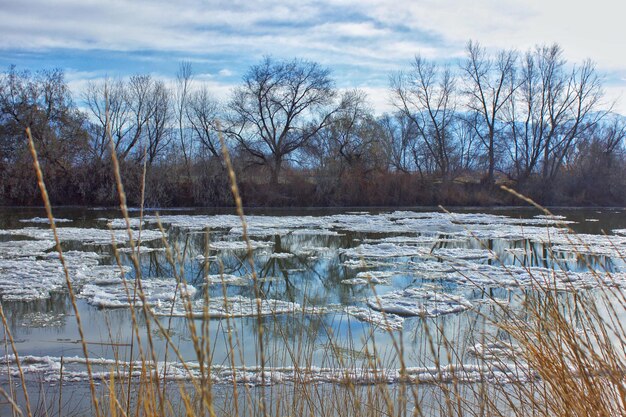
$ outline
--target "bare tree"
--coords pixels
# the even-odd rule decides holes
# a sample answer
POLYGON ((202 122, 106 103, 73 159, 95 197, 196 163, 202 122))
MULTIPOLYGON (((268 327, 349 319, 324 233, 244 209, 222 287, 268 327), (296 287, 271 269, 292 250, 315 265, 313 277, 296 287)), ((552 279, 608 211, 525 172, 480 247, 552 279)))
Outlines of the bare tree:
POLYGON ((171 101, 171 95, 169 90, 162 81, 154 81, 149 93, 148 101, 150 106, 148 121, 146 125, 146 136, 147 142, 146 155, 148 159, 147 163, 151 166, 161 153, 166 149, 170 142, 171 136, 171 118, 172 114, 171 101))
POLYGON ((373 134, 372 130, 379 130, 375 120, 368 105, 366 94, 360 90, 349 90, 342 95, 340 108, 331 118, 327 126, 320 130, 314 139, 314 145, 326 150, 325 158, 333 161, 340 167, 336 175, 340 178, 343 174, 344 169, 374 164, 374 160, 372 150, 376 147, 375 142, 380 141, 380 134, 373 134))
POLYGON ((455 90, 455 79, 449 67, 442 68, 417 55, 409 72, 396 74, 391 80, 391 87, 395 105, 405 116, 411 120, 421 141, 426 148, 430 157, 443 177, 447 177, 449 173, 452 148, 452 134, 451 129, 455 116, 456 103, 454 94, 455 90))
MULTIPOLYGON (((127 85, 127 97, 129 109, 130 127, 125 141, 116 143, 116 150, 121 159, 127 158, 140 142, 147 131, 148 124, 154 110, 151 93, 153 81, 150 75, 135 75, 129 78, 127 85)), ((138 155, 138 159, 141 159, 142 155, 138 155)))
POLYGON ((220 144, 217 135, 217 127, 215 124, 220 112, 219 105, 206 87, 203 87, 191 95, 188 103, 186 112, 188 121, 195 135, 201 144, 203 150, 207 151, 212 157, 221 158, 220 144))
POLYGON ((146 133, 148 122, 154 110, 152 100, 153 79, 148 75, 134 75, 126 82, 121 80, 113 81, 106 79, 97 83, 90 83, 84 97, 88 107, 96 122, 97 127, 92 147, 95 155, 101 159, 106 151, 106 143, 107 103, 108 105, 108 121, 118 157, 125 160, 136 148, 146 133))
POLYGON ((571 72, 567 80, 567 86, 563 92, 562 102, 550 107, 551 132, 548 136, 544 150, 544 161, 543 176, 550 180, 554 179, 579 138, 584 135, 585 131, 593 127, 603 115, 603 113, 594 113, 600 100, 602 92, 598 76, 595 71, 595 65, 590 61, 586 61, 579 67, 575 67, 571 72), (560 119, 562 123, 558 124, 552 122, 560 119))
POLYGON ((414 123, 402 112, 398 112, 392 115, 388 114, 384 115, 378 120, 384 133, 383 138, 385 142, 385 147, 390 166, 395 170, 407 173, 417 169, 421 173, 419 164, 416 158, 416 145, 415 141, 417 134, 414 123))
POLYGON ((488 57, 485 49, 477 43, 469 41, 467 45, 467 58, 463 68, 467 78, 466 94, 469 99, 468 106, 471 111, 477 113, 481 117, 476 119, 474 127, 478 136, 487 150, 488 156, 488 167, 487 182, 491 184, 494 180, 494 173, 496 162, 496 139, 500 129, 504 125, 499 119, 501 111, 514 93, 517 87, 514 81, 514 74, 517 57, 516 52, 509 50, 500 51, 494 60, 488 57))
POLYGON ((541 46, 526 54, 521 70, 520 86, 509 106, 507 118, 513 143, 512 156, 519 179, 525 179, 540 168, 543 179, 550 180, 554 178, 579 138, 588 129, 592 128, 602 114, 595 111, 602 93, 599 80, 593 64, 588 61, 568 72, 561 47, 555 44, 550 46, 541 46))
POLYGON ((106 77, 103 81, 97 82, 90 81, 83 97, 94 121, 94 127, 92 137, 92 150, 96 158, 102 160, 108 149, 107 126, 107 100, 108 102, 108 118, 111 134, 118 147, 131 129, 129 115, 130 111, 125 83, 121 80, 112 80, 106 77))
POLYGON ((458 159, 456 162, 458 168, 465 171, 472 171, 484 166, 484 153, 482 153, 481 144, 484 144, 483 139, 479 134, 480 130, 475 127, 479 124, 481 115, 474 112, 463 117, 458 117, 454 125, 454 130, 457 146, 457 150, 456 155, 458 159))
POLYGON ((189 161, 192 153, 191 144, 188 143, 188 136, 185 124, 186 120, 186 109, 191 87, 193 75, 192 67, 190 62, 184 61, 179 64, 179 69, 176 75, 176 118, 178 126, 179 139, 187 172, 189 174, 190 170, 189 161))
POLYGON ((297 59, 290 61, 275 61, 267 56, 260 64, 252 66, 243 78, 243 85, 234 90, 229 106, 231 112, 230 119, 229 135, 237 141, 244 151, 270 170, 272 184, 277 184, 284 161, 291 154, 305 145, 322 127, 326 126, 339 107, 335 102, 336 94, 329 70, 314 62, 297 59))

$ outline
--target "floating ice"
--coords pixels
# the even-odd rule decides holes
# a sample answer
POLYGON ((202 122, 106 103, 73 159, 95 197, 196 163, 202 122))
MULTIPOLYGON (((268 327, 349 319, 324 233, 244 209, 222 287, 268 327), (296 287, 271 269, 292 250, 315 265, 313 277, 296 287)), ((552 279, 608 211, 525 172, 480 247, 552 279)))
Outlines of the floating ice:
POLYGON ((23 315, 20 319, 20 326, 24 327, 35 328, 58 327, 62 327, 65 323, 65 318, 67 316, 63 313, 53 313, 31 312, 23 315))
MULTIPOLYGON (((239 296, 228 297, 225 299, 221 297, 211 297, 207 302, 203 299, 190 300, 198 291, 191 285, 177 285, 174 279, 142 279, 141 283, 145 300, 156 316, 202 317, 206 316, 212 318, 241 317, 295 313, 320 313, 324 311, 312 309, 303 309, 299 304, 295 303, 272 299, 263 299, 257 304, 257 300, 239 296)), ((126 286, 121 283, 105 286, 87 284, 83 288, 79 296, 85 298, 91 304, 103 308, 113 308, 130 307, 133 303, 133 289, 134 281, 128 280, 126 286)), ((136 296, 134 305, 138 307, 143 305, 140 297, 136 296)))
POLYGON ((189 311, 188 307, 178 303, 171 310, 171 302, 169 305, 162 303, 153 307, 156 315, 187 317, 231 318, 240 317, 249 317, 285 314, 292 313, 321 313, 326 311, 311 309, 303 309, 299 304, 280 300, 270 299, 253 299, 240 296, 234 296, 225 298, 217 297, 213 297, 208 300, 208 303, 202 299, 194 300, 189 311))
POLYGON ((375 284, 389 285, 389 279, 393 276, 398 275, 398 273, 393 271, 368 271, 366 272, 359 272, 355 278, 342 280, 341 283, 351 285, 361 285, 375 284))
POLYGON ((210 255, 212 256, 205 256, 201 254, 199 255, 197 255, 194 259, 200 262, 205 262, 216 261, 218 258, 218 256, 210 255))
POLYGON ((419 236, 395 236, 378 239, 364 239, 363 243, 389 243, 410 245, 429 246, 442 243, 461 243, 467 240, 465 237, 446 235, 433 236, 425 235, 421 235, 419 236))
MULTIPOLYGON (((227 250, 240 251, 248 249, 248 244, 244 241, 239 240, 235 241, 215 241, 209 243, 209 249, 214 250, 227 250)), ((267 241, 263 241, 249 240, 250 247, 254 250, 257 249, 268 248, 272 247, 274 243, 267 241)))
POLYGON ((455 272, 439 278, 476 288, 514 288, 518 287, 525 288, 547 288, 561 290, 592 289, 602 286, 617 287, 626 287, 626 273, 618 272, 584 271, 585 272, 567 271, 538 267, 502 266, 497 266, 467 262, 457 262, 454 266, 455 272))
POLYGON ((208 275, 206 278, 206 282, 210 285, 222 285, 243 286, 247 286, 251 284, 252 280, 247 277, 238 276, 227 274, 216 274, 214 275, 208 275))
MULTIPOLYGON (((418 384, 471 383, 480 382, 499 384, 535 381, 539 375, 526 365, 495 361, 483 364, 469 364, 459 363, 429 367, 407 367, 402 370, 382 367, 374 368, 359 366, 344 367, 290 366, 278 367, 240 366, 232 367, 224 365, 212 364, 209 376, 212 384, 232 386, 233 381, 239 384, 268 385, 294 383, 316 383, 368 385, 377 383, 392 384, 403 382, 418 384)), ((96 380, 108 380, 111 376, 111 368, 116 367, 116 378, 132 377, 137 378, 144 376, 146 371, 152 371, 155 375, 170 381, 183 381, 199 379, 201 375, 199 363, 192 361, 182 363, 171 361, 167 363, 149 363, 133 362, 134 372, 129 376, 130 363, 118 359, 98 358, 91 357, 89 361, 92 371, 92 377, 96 380)), ((83 357, 21 356, 20 360, 21 368, 27 379, 38 381, 57 382, 62 374, 64 381, 88 381, 88 374, 85 366, 87 361, 83 357)), ((10 374, 17 377, 19 373, 13 355, 0 358, 0 374, 10 374)))
POLYGON ((312 258, 324 257, 328 257, 333 256, 336 250, 328 247, 310 247, 307 246, 296 249, 295 254, 298 256, 302 256, 312 258))
MULTIPOLYGON (((126 243, 130 239, 126 230, 111 230, 91 228, 59 227, 56 229, 60 241, 75 241, 87 244, 111 244, 113 237, 117 243, 126 243)), ((53 232, 47 228, 36 228, 29 227, 21 229, 5 230, 0 230, 0 235, 23 236, 29 237, 34 239, 51 241, 54 240, 53 232)), ((147 241, 161 239, 163 234, 157 230, 144 230, 141 234, 141 241, 147 241)), ((138 231, 133 232, 133 239, 138 239, 138 231)))
MULTIPOLYGON (((50 224, 50 222, 48 218, 38 217, 33 217, 35 218, 27 219, 23 219, 19 220, 20 222, 27 223, 35 223, 46 224, 50 224)), ((54 218, 55 223, 62 223, 71 222, 74 220, 62 218, 54 218)))
POLYGON ((404 318, 392 313, 383 313, 366 308, 352 306, 348 306, 343 310, 348 314, 362 321, 372 324, 385 330, 402 330, 404 318))
POLYGON ((369 280, 380 279, 386 279, 396 275, 398 275, 398 273, 394 271, 369 271, 365 272, 359 272, 356 277, 359 278, 364 278, 369 280))
POLYGON ((92 305, 103 308, 115 308, 128 307, 133 304, 138 307, 143 305, 142 299, 155 308, 161 308, 165 303, 165 307, 170 306, 175 299, 180 300, 182 294, 191 298, 196 292, 195 286, 178 284, 172 279, 141 279, 141 286, 142 298, 138 294, 133 298, 135 282, 130 280, 109 285, 100 285, 88 284, 84 286, 79 296, 86 299, 92 305))
POLYGON ((469 260, 480 259, 495 259, 495 253, 492 251, 484 249, 455 248, 437 248, 432 251, 432 255, 443 258, 448 258, 469 260))
MULTIPOLYGON (((137 252, 141 253, 162 252, 166 250, 164 247, 156 247, 136 246, 134 249, 136 254, 137 252)), ((122 248, 118 248, 117 250, 122 253, 131 253, 133 248, 129 247, 124 247, 122 248)))
POLYGON ((352 269, 366 269, 382 267, 388 267, 394 265, 394 263, 388 260, 382 261, 370 259, 361 258, 359 259, 347 259, 341 264, 345 267, 352 269))
POLYGON ((271 258, 278 259, 286 259, 294 257, 294 254, 285 252, 279 252, 281 253, 274 252, 276 253, 272 253, 269 257, 271 258))
POLYGON ((399 245, 392 243, 380 243, 378 244, 362 244, 354 248, 340 250, 345 256, 355 258, 375 258, 408 257, 418 256, 423 257, 430 255, 430 249, 423 247, 399 245))
MULTIPOLYGON (((113 219, 101 218, 97 220, 106 222, 107 227, 114 229, 126 229, 130 224, 130 228, 134 229, 138 229, 142 224, 139 218, 128 218, 128 225, 125 219, 113 219)), ((143 226, 146 222, 144 219, 143 226)))
POLYGON ((12 241, 8 241, 0 242, 0 259, 18 258, 25 257, 29 257, 44 256, 46 251, 52 249, 55 245, 54 241, 50 240, 14 240, 12 241))
POLYGON ((368 306, 375 310, 395 314, 402 316, 421 316, 432 317, 447 314, 462 312, 473 307, 471 303, 462 296, 456 295, 418 288, 409 288, 409 289, 387 293, 376 297, 370 297, 367 301, 368 306))
MULTIPOLYGON (((50 252, 41 259, 30 258, 0 259, 0 295, 4 301, 29 301, 49 298, 52 293, 66 290, 66 281, 65 274, 56 252, 50 252)), ((86 282, 109 282, 119 280, 121 272, 117 266, 109 265, 98 265, 100 255, 92 252, 70 251, 63 254, 72 284, 79 286, 86 282)))
POLYGON ((535 215, 534 218, 539 219, 543 219, 554 220, 558 221, 566 219, 566 217, 562 215, 555 215, 553 214, 549 215, 545 214, 543 215, 535 215))

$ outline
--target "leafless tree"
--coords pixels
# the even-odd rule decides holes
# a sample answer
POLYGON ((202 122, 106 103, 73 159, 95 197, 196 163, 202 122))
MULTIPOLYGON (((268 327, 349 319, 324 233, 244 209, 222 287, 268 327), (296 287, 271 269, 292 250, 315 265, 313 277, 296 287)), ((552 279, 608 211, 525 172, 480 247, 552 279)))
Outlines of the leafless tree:
POLYGON ((130 109, 125 85, 122 80, 113 80, 107 78, 98 82, 93 81, 89 82, 83 98, 91 114, 94 125, 92 137, 92 148, 94 155, 97 159, 102 160, 108 149, 107 126, 107 103, 108 105, 108 120, 110 127, 111 134, 116 144, 120 144, 127 135, 131 128, 129 116, 130 109))
POLYGON ((360 90, 349 90, 342 95, 340 108, 332 117, 326 127, 320 130, 316 136, 314 145, 326 150, 325 157, 340 166, 336 176, 341 177, 345 168, 353 168, 359 165, 362 169, 367 165, 378 165, 374 154, 376 149, 381 147, 377 145, 381 138, 380 127, 376 122, 369 107, 366 94, 360 90))
POLYGON ((456 103, 455 94, 455 79, 449 67, 441 67, 435 63, 429 62, 420 56, 416 56, 410 71, 392 76, 391 81, 392 94, 395 107, 412 121, 422 143, 426 147, 428 154, 433 161, 442 177, 447 177, 450 169, 450 154, 452 150, 452 134, 451 130, 455 115, 456 103))
POLYGON ((178 71, 176 75, 176 101, 176 117, 178 128, 179 139, 184 160, 187 171, 189 174, 189 162, 192 152, 191 145, 189 142, 188 132, 185 124, 187 119, 186 114, 186 110, 190 93, 193 76, 192 66, 190 62, 185 61, 180 63, 178 71))
POLYGON ((484 154, 480 146, 484 143, 479 133, 481 131, 475 127, 480 123, 481 115, 474 112, 457 118, 454 124, 454 133, 456 140, 457 148, 456 157, 459 159, 455 162, 458 168, 464 171, 472 171, 484 167, 484 154))
POLYGON ((384 115, 378 120, 384 133, 383 138, 389 163, 392 169, 403 172, 408 173, 414 170, 420 171, 420 167, 416 159, 416 142, 417 134, 414 123, 402 112, 398 112, 392 115, 388 114, 384 115))
POLYGON ((146 125, 146 133, 147 145, 146 152, 147 162, 150 166, 168 146, 171 138, 171 118, 172 114, 171 101, 171 93, 163 81, 154 81, 149 92, 148 102, 150 107, 148 121, 146 125))
POLYGON ((125 159, 134 151, 146 133, 148 122, 152 116, 153 108, 151 97, 153 86, 153 81, 150 75, 134 75, 126 82, 121 80, 113 81, 106 79, 100 82, 90 83, 84 97, 88 107, 97 125, 97 135, 94 139, 93 148, 96 155, 101 159, 106 151, 107 142, 106 131, 107 117, 117 153, 120 159, 125 159))
POLYGON ((328 124, 332 115, 340 108, 335 102, 336 94, 329 70, 314 62, 297 59, 290 61, 275 61, 267 56, 260 64, 252 66, 243 78, 243 85, 234 90, 229 106, 231 112, 230 117, 229 135, 236 140, 243 150, 259 162, 269 168, 271 175, 270 180, 272 184, 277 184, 284 161, 291 154, 302 147, 322 128, 328 124))
POLYGON ((474 121, 478 122, 474 126, 478 136, 487 150, 488 158, 488 166, 487 183, 493 183, 496 160, 495 154, 497 145, 496 140, 501 129, 504 124, 499 119, 501 111, 506 104, 511 98, 517 87, 514 80, 514 74, 517 57, 516 52, 509 50, 501 50, 493 60, 488 56, 486 50, 477 43, 469 41, 467 45, 467 57, 463 67, 464 72, 467 76, 466 94, 468 98, 468 106, 470 111, 481 116, 474 121))
POLYGON ((202 87, 201 89, 193 93, 189 99, 186 112, 188 121, 196 137, 199 141, 203 150, 207 151, 212 157, 221 158, 221 153, 219 139, 217 136, 217 127, 214 122, 218 119, 220 109, 217 100, 214 98, 206 87, 202 87))
POLYGON ((578 140, 587 129, 592 128, 602 114, 595 112, 602 93, 599 80, 593 64, 589 61, 568 71, 561 47, 555 44, 550 46, 540 46, 526 54, 520 73, 520 86, 509 106, 507 118, 513 143, 512 158, 519 178, 524 179, 540 169, 544 180, 553 180, 578 140))
MULTIPOLYGON (((127 158, 140 142, 147 133, 148 124, 154 110, 151 94, 153 86, 153 81, 150 75, 135 75, 129 78, 127 85, 127 97, 129 109, 130 123, 130 130, 125 141, 116 143, 116 150, 121 159, 127 158)), ((138 155, 139 160, 143 155, 138 155)))

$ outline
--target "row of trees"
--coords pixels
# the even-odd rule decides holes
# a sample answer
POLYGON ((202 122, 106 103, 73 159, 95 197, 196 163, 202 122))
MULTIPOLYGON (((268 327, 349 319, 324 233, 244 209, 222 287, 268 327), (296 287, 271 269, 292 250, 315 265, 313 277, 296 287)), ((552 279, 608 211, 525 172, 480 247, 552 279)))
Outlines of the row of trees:
POLYGON ((490 54, 478 44, 469 42, 461 65, 440 65, 417 55, 408 70, 390 76, 390 98, 396 111, 375 116, 362 90, 337 90, 328 68, 306 60, 279 61, 268 57, 250 68, 226 102, 218 102, 206 87, 195 81, 190 63, 182 63, 172 86, 147 74, 90 83, 84 94, 73 100, 60 70, 21 73, 12 67, 0 78, 0 197, 5 204, 36 202, 35 186, 24 140, 24 127, 31 127, 56 203, 110 204, 116 201, 110 166, 110 139, 121 163, 130 199, 137 203, 144 169, 147 173, 146 194, 150 205, 218 205, 231 204, 222 161, 221 136, 232 154, 247 204, 297 205, 422 204, 483 204, 507 202, 494 185, 507 181, 545 203, 623 204, 626 195, 624 145, 626 122, 604 105, 600 79, 592 63, 568 64, 559 45, 541 46, 522 54, 509 49, 490 54))

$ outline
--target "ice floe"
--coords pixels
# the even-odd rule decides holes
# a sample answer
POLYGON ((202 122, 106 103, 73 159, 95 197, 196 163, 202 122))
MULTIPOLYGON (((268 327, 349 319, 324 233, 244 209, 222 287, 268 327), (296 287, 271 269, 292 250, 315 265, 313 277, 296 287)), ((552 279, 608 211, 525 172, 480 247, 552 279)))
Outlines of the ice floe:
POLYGON ((251 284, 252 280, 248 277, 237 276, 228 274, 215 274, 213 275, 208 275, 206 278, 206 282, 210 285, 222 285, 243 286, 247 286, 251 284))
POLYGON ((620 272, 588 271, 570 271, 538 267, 500 266, 458 261, 448 266, 454 269, 454 272, 445 272, 446 266, 440 266, 435 263, 421 263, 418 267, 424 278, 442 279, 476 288, 547 288, 561 290, 589 289, 602 286, 619 287, 624 287, 626 283, 626 273, 620 272))
POLYGON ((484 249, 453 248, 436 248, 430 253, 434 256, 442 258, 463 259, 473 260, 476 259, 494 259, 497 257, 493 251, 484 249))
POLYGON ((247 242, 241 240, 229 241, 223 240, 225 241, 214 241, 209 243, 209 249, 214 250, 225 250, 240 251, 248 249, 248 243, 253 250, 258 249, 269 248, 273 247, 274 243, 269 241, 265 241, 249 240, 247 244, 247 242))
MULTIPOLYGON (((49 218, 45 217, 46 218, 40 217, 35 217, 33 218, 27 219, 23 219, 19 220, 20 222, 25 223, 35 223, 46 224, 50 224, 49 218)), ((54 222, 57 223, 66 223, 71 222, 74 220, 63 218, 54 218, 54 222)))
POLYGON ((385 330, 401 330, 404 322, 404 318, 395 314, 376 311, 366 308, 354 306, 347 306, 343 311, 359 320, 372 324, 385 330))
MULTIPOLYGON (((239 384, 256 385, 271 385, 293 383, 315 383, 368 385, 376 383, 393 384, 403 382, 425 384, 469 383, 482 382, 494 384, 507 384, 513 382, 527 382, 537 380, 538 374, 527 366, 513 363, 492 362, 483 364, 461 363, 428 367, 406 367, 402 369, 382 367, 373 368, 364 366, 351 367, 287 366, 272 367, 211 365, 209 377, 212 384, 232 386, 233 381, 239 384)), ((111 368, 116 367, 116 378, 138 378, 147 371, 161 378, 171 381, 185 381, 199 379, 201 375, 200 366, 197 362, 189 361, 183 364, 175 361, 152 363, 133 362, 134 373, 128 374, 131 363, 115 359, 92 357, 89 361, 92 371, 92 377, 96 380, 107 380, 111 378, 111 368)), ((63 381, 75 382, 88 381, 85 358, 75 356, 56 357, 52 356, 25 356, 20 357, 21 368, 27 379, 37 381, 58 382, 62 374, 63 381)), ((9 355, 0 359, 0 375, 10 374, 17 377, 19 373, 13 356, 9 355)))
POLYGON ((398 275, 398 273, 393 271, 366 271, 357 273, 356 278, 342 280, 341 283, 349 285, 367 285, 371 284, 378 285, 389 285, 390 282, 389 279, 394 276, 398 275))
POLYGON ((295 255, 291 253, 283 252, 274 252, 269 256, 270 258, 279 259, 286 259, 294 257, 295 255))
MULTIPOLYGON (((72 241, 81 242, 85 244, 95 244, 104 245, 111 244, 113 239, 118 243, 124 243, 129 241, 129 237, 126 230, 111 230, 91 228, 63 227, 56 228, 60 241, 72 241)), ((0 230, 0 235, 21 236, 29 237, 34 239, 51 241, 54 240, 53 232, 49 229, 28 227, 27 228, 6 230, 0 230)), ((141 234, 141 241, 147 241, 162 239, 162 233, 157 230, 144 230, 141 234)), ((133 239, 137 239, 139 235, 136 230, 133 234, 133 239)))
MULTIPOLYGON (((30 258, 0 259, 0 295, 3 301, 31 301, 49 298, 53 292, 60 292, 66 289, 66 277, 56 251, 44 255, 43 259, 30 258)), ((121 274, 120 267, 111 265, 99 265, 100 254, 91 252, 69 251, 64 253, 64 257, 72 284, 79 286, 87 282, 110 282, 119 280, 121 274)))
POLYGON ((106 222, 106 226, 115 229, 126 229, 129 225, 131 229, 137 229, 141 226, 146 224, 145 220, 142 224, 139 218, 129 218, 127 223, 126 219, 114 219, 100 218, 99 221, 106 222))
POLYGON ((55 245, 54 240, 13 240, 9 241, 0 242, 0 259, 20 258, 29 257, 44 256, 47 251, 52 249, 55 245))
POLYGON ((340 250, 340 253, 348 257, 357 258, 388 258, 397 257, 430 256, 430 249, 425 247, 401 245, 390 243, 369 244, 365 243, 353 248, 340 250))
MULTIPOLYGON (((139 252, 140 253, 164 252, 166 249, 163 247, 154 247, 140 246, 136 246, 134 249, 135 253, 139 252)), ((130 247, 121 247, 123 248, 118 248, 117 250, 122 253, 130 253, 134 250, 130 247)))
POLYGON ((65 325, 66 314, 62 313, 55 313, 51 312, 47 313, 39 312, 31 312, 23 315, 20 319, 20 326, 24 327, 35 328, 60 327, 65 325))
POLYGON ((407 289, 388 293, 378 296, 368 298, 367 305, 374 310, 395 314, 402 316, 416 316, 433 317, 441 315, 461 312, 474 307, 471 303, 461 295, 455 295, 437 291, 419 288, 409 288, 407 289))
POLYGON ((183 295, 191 298, 196 292, 195 286, 178 284, 174 279, 141 279, 141 290, 134 291, 135 282, 130 280, 122 281, 109 285, 86 284, 83 288, 79 295, 82 298, 86 298, 89 303, 100 308, 115 308, 128 307, 132 305, 139 307, 143 305, 143 300, 151 306, 158 308, 170 306, 183 295), (138 296, 141 291, 142 297, 138 296))
POLYGON ((143 297, 136 296, 133 304, 133 296, 134 281, 128 280, 126 284, 118 283, 111 285, 84 285, 79 297, 86 298, 91 305, 103 308, 116 308, 129 307, 134 304, 137 308, 143 305, 142 298, 146 301, 152 312, 158 316, 194 317, 224 318, 231 317, 246 317, 293 313, 320 314, 326 310, 310 307, 305 309, 296 303, 272 299, 253 299, 240 296, 224 297, 212 297, 207 301, 201 298, 193 299, 197 292, 196 288, 190 285, 177 285, 174 279, 142 279, 141 284, 143 292, 143 297))
POLYGON ((297 303, 273 299, 254 299, 241 296, 226 297, 228 298, 216 297, 209 298, 208 302, 202 299, 194 300, 191 304, 191 310, 186 306, 181 303, 176 304, 172 310, 171 305, 168 305, 162 303, 154 308, 155 315, 186 317, 233 318, 244 317, 267 316, 294 313, 300 313, 316 314, 325 312, 325 310, 310 308, 303 308, 297 303))

